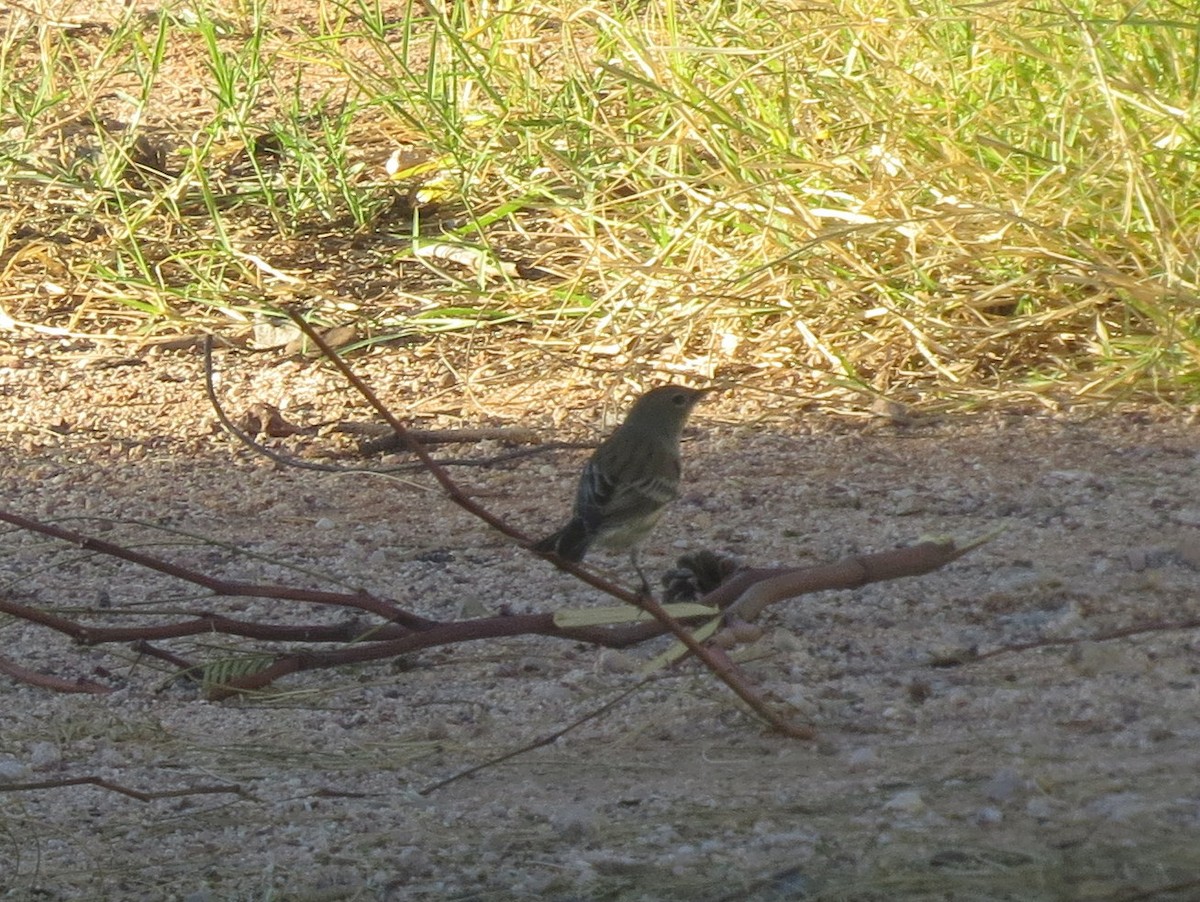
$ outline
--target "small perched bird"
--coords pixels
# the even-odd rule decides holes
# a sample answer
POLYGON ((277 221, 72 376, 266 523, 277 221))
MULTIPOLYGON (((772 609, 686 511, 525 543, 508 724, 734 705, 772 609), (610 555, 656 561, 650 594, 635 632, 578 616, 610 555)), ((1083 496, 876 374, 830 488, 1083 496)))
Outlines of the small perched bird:
POLYGON ((631 562, 641 580, 646 594, 650 588, 638 562, 638 548, 664 512, 666 505, 677 497, 681 471, 680 436, 693 406, 707 393, 703 390, 668 384, 645 393, 634 404, 625 420, 597 449, 584 467, 577 489, 572 519, 561 529, 533 545, 534 551, 553 553, 568 561, 581 561, 593 542, 618 550, 629 549, 631 562))

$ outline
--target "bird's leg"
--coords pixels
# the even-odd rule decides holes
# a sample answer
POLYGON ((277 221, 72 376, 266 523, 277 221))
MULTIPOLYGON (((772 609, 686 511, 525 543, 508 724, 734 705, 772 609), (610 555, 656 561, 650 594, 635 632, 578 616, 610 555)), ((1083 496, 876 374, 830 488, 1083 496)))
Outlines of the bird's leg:
POLYGON ((643 570, 640 565, 638 554, 639 550, 636 545, 630 550, 630 561, 640 580, 641 584, 639 591, 639 597, 644 598, 652 597, 652 590, 643 570))

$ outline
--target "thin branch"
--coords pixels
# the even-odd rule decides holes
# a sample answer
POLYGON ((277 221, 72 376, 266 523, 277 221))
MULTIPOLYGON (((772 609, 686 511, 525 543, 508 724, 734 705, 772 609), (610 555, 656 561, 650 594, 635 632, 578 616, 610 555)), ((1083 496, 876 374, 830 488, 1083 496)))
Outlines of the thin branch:
MULTIPOLYGON (((693 637, 687 628, 670 616, 656 600, 632 593, 595 576, 585 568, 551 553, 540 556, 579 579, 645 610, 652 615, 764 720, 783 733, 800 738, 812 738, 812 728, 791 724, 773 711, 742 677, 740 671, 726 656, 718 657, 693 637)), ((391 412, 365 383, 310 324, 294 311, 286 310, 289 317, 339 370, 350 383, 376 410, 392 428, 403 443, 426 467, 454 503, 503 534, 513 538, 527 548, 532 544, 529 537, 466 495, 444 469, 431 457, 426 449, 391 412)))
MULTIPOLYGON (((595 449, 596 443, 553 441, 530 447, 515 448, 507 451, 485 457, 470 457, 438 458, 437 462, 444 467, 472 467, 484 469, 515 461, 547 454, 560 450, 578 450, 595 449)), ((369 470, 375 473, 390 474, 423 470, 424 466, 419 460, 369 470)))
MULTIPOLYGON (((215 369, 213 359, 213 338, 210 334, 203 341, 205 389, 211 408, 224 429, 244 446, 282 466, 315 471, 348 474, 358 473, 389 474, 414 469, 426 469, 422 463, 379 468, 349 467, 337 464, 318 463, 276 451, 258 442, 232 420, 217 397, 215 386, 215 369)), ((426 443, 458 443, 487 440, 516 441, 537 441, 536 433, 528 429, 505 427, 501 428, 462 430, 413 430, 414 436, 426 443)), ((486 467, 509 461, 542 454, 562 448, 594 447, 586 444, 559 442, 549 442, 530 448, 520 448, 484 458, 458 458, 439 460, 440 466, 471 466, 486 467)), ((370 438, 361 441, 357 454, 363 456, 397 448, 402 444, 394 433, 382 437, 370 438)), ((363 431, 350 428, 343 424, 341 431, 354 433, 363 431)))
POLYGON ((1032 650, 1104 642, 1146 634, 1200 629, 1200 618, 1191 618, 1180 621, 1156 621, 1117 628, 1099 633, 1074 637, 1042 639, 1002 646, 985 652, 965 651, 961 656, 950 659, 944 658, 930 662, 934 667, 951 667, 971 664, 992 658, 1032 650))
POLYGON ((329 625, 303 624, 269 624, 246 621, 215 614, 203 614, 178 623, 125 627, 87 627, 87 645, 114 642, 149 641, 215 633, 272 642, 313 643, 379 641, 411 634, 412 630, 393 624, 384 624, 368 628, 356 619, 329 625))
POLYGON ((183 676, 191 676, 197 665, 177 655, 153 645, 148 641, 143 639, 132 643, 131 649, 139 654, 167 662, 177 669, 183 676))
POLYGON ((757 619, 769 605, 819 590, 858 588, 869 583, 922 574, 941 568, 977 547, 977 541, 959 548, 952 540, 922 542, 915 545, 867 555, 855 555, 830 564, 797 569, 744 570, 700 601, 723 608, 730 615, 751 622, 757 619))
POLYGON ((419 790, 418 794, 423 796, 428 795, 451 784, 531 751, 551 744, 578 727, 605 714, 653 679, 646 678, 622 692, 605 704, 581 717, 562 728, 518 748, 487 760, 419 790))
MULTIPOLYGON (((75 545, 127 561, 206 588, 218 595, 237 597, 265 597, 352 608, 372 613, 386 620, 413 629, 421 629, 434 622, 410 613, 390 602, 361 591, 354 593, 340 593, 269 584, 257 584, 222 579, 134 551, 104 540, 84 536, 56 526, 32 520, 6 510, 0 510, 0 520, 30 531, 57 538, 75 545)), ((52 627, 52 614, 36 620, 52 627)), ((89 641, 85 634, 76 638, 83 642, 89 641)))
POLYGON ((348 468, 332 464, 324 464, 307 461, 277 452, 257 442, 231 420, 218 400, 215 389, 213 361, 212 357, 213 339, 212 335, 206 335, 203 343, 204 357, 205 388, 210 405, 222 426, 241 443, 252 450, 283 466, 326 472, 353 472, 358 468, 348 468))
POLYGON ((406 449, 415 455, 440 485, 452 501, 503 534, 515 539, 523 544, 530 544, 530 539, 502 518, 492 513, 464 494, 442 466, 433 459, 424 445, 390 411, 367 384, 362 380, 312 326, 293 310, 285 310, 288 316, 322 352, 325 356, 386 421, 406 449))
MULTIPOLYGON (((468 429, 444 429, 412 430, 413 436, 424 445, 445 444, 465 444, 486 441, 495 441, 526 444, 539 444, 539 436, 534 430, 522 427, 477 427, 468 429)), ((399 449, 404 446, 402 440, 390 430, 387 434, 373 436, 360 441, 358 450, 365 456, 399 449)))
POLYGON ((92 785, 145 802, 161 799, 174 798, 206 794, 235 794, 246 799, 254 798, 240 786, 235 784, 215 785, 203 785, 174 790, 165 790, 149 792, 133 789, 99 777, 79 777, 43 781, 20 783, 0 782, 0 791, 9 792, 60 788, 83 785, 92 785))
POLYGON ((64 693, 91 694, 107 694, 113 691, 111 688, 82 678, 71 680, 39 673, 12 662, 4 658, 0 658, 0 672, 9 676, 23 683, 64 693))
MULTIPOLYGON (((763 719, 791 735, 811 737, 810 727, 792 725, 768 708, 723 652, 697 643, 682 623, 707 621, 709 612, 681 622, 669 616, 653 598, 639 601, 657 620, 618 626, 559 626, 553 614, 502 615, 462 621, 440 622, 417 617, 363 593, 353 595, 224 581, 105 542, 0 510, 0 520, 123 559, 226 594, 294 598, 318 604, 348 605, 389 615, 394 621, 366 627, 356 619, 330 625, 270 624, 243 621, 210 612, 192 614, 182 622, 126 627, 89 626, 48 611, 0 598, 0 612, 56 630, 83 644, 135 641, 135 649, 188 669, 198 666, 149 645, 149 641, 209 633, 225 634, 276 642, 335 642, 351 644, 328 651, 292 652, 277 655, 273 664, 253 674, 239 676, 210 691, 215 698, 263 689, 282 677, 295 672, 384 659, 433 647, 519 635, 542 635, 612 647, 625 647, 671 631, 763 719)), ((705 605, 758 614, 765 604, 810 591, 859 586, 867 582, 927 572, 966 553, 949 542, 931 543, 851 558, 825 567, 744 571, 702 599, 705 605), (769 587, 765 592, 755 591, 760 584, 769 587)), ((21 671, 9 670, 20 679, 70 691, 105 691, 103 687, 79 690, 75 684, 21 671)))

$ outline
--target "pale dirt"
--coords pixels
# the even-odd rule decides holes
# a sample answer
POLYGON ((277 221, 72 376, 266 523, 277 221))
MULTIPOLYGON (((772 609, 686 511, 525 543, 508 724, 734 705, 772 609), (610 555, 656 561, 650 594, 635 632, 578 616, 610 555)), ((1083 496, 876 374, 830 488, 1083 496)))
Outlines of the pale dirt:
MULTIPOLYGON (((0 782, 102 778, 145 793, 237 784, 244 795, 194 793, 143 802, 94 786, 0 792, 0 897, 21 900, 794 900, 1188 900, 1200 898, 1200 632, 1195 627, 1019 651, 954 668, 930 667, 932 657, 1197 617, 1200 606, 1200 440, 1194 420, 1165 413, 999 415, 893 422, 814 395, 805 375, 766 367, 733 372, 731 391, 698 410, 686 447, 686 491, 646 547, 646 564, 658 573, 684 548, 713 547, 755 564, 820 562, 942 534, 969 540, 1005 527, 988 544, 942 572, 850 592, 825 592, 770 611, 763 639, 742 651, 745 670, 767 698, 815 725, 819 740, 803 743, 767 733, 712 676, 689 661, 551 744, 423 796, 428 785, 574 723, 638 682, 637 667, 664 645, 618 653, 547 639, 510 639, 284 679, 270 697, 210 703, 163 664, 118 645, 87 649, 17 619, 0 618, 0 657, 50 675, 95 680, 116 690, 105 697, 57 694, 0 676, 0 782)), ((434 618, 603 604, 603 600, 449 505, 421 474, 398 480, 280 468, 221 433, 203 395, 200 357, 192 350, 99 361, 94 346, 6 332, 0 354, 0 505, 228 578, 367 589, 434 618)), ((577 340, 527 345, 500 332, 375 353, 354 362, 395 411, 419 426, 534 426, 548 439, 597 440, 630 398, 619 370, 656 361, 589 358, 591 371, 569 371, 577 340)), ((277 601, 230 599, 41 536, 0 528, 0 597, 94 623, 170 622, 201 610, 276 622, 337 622, 342 613, 277 601)), ((234 416, 267 402, 299 425, 371 418, 366 406, 323 363, 238 352, 218 354, 221 396, 234 416)), ((537 535, 564 517, 583 452, 561 452, 489 469, 454 470, 480 501, 537 535)), ((267 256, 332 297, 389 304, 406 279, 342 234, 337 247, 367 259, 357 276, 329 263, 306 238, 267 256)), ((211 115, 200 39, 189 48, 176 36, 145 125, 185 133, 211 115)), ((87 330, 26 255, 30 290, 4 300, 13 318, 87 330)), ((97 96, 95 116, 126 120, 137 79, 118 70, 97 96)), ((158 645, 195 660, 264 646, 214 635, 158 645)), ((70 60, 100 59, 112 30, 89 20, 72 34, 70 60)), ((311 461, 350 445, 341 435, 267 441, 311 461)), ((313 8, 277 2, 278 42, 313 8)), ((117 17, 119 4, 63 4, 64 17, 117 17)), ((73 154, 70 137, 47 133, 49 149, 73 154)), ((329 87, 315 68, 304 82, 317 98, 329 87)), ((598 555, 594 563, 624 575, 623 562, 598 555)), ((643 342, 682 355, 667 335, 643 342)), ((446 453, 494 455, 495 444, 446 453)), ((307 57, 271 56, 285 68, 307 57)), ((397 135, 377 139, 385 158, 397 135)))
MULTIPOLYGON (((1200 598, 1200 444, 1194 423, 1131 413, 1093 419, 995 415, 895 424, 736 388, 698 410, 686 446, 686 492, 651 538, 645 558, 657 573, 683 548, 713 547, 755 564, 823 561, 937 534, 969 539, 1006 527, 992 542, 941 572, 855 591, 823 593, 773 610, 744 667, 775 705, 790 704, 820 732, 814 743, 767 734, 713 677, 690 661, 554 743, 422 797, 418 789, 572 723, 636 682, 635 664, 663 646, 617 653, 546 639, 504 640, 283 680, 270 699, 208 702, 167 668, 119 646, 85 649, 13 618, 0 621, 3 657, 50 674, 94 679, 118 690, 109 696, 59 695, 2 678, 0 777, 25 781, 97 776, 143 792, 237 783, 247 795, 193 795, 142 802, 92 786, 1 793, 0 883, 10 898, 161 899, 1191 899, 1200 897, 1200 677, 1196 628, 1011 653, 954 669, 929 667, 930 656, 1196 617, 1200 598)), ((149 354, 142 365, 108 368, 33 344, 0 367, 6 429, 0 461, 3 506, 231 578, 366 588, 430 616, 590 605, 603 600, 453 508, 420 475, 403 482, 278 468, 220 433, 203 395, 198 353, 149 354)), ((203 609, 275 621, 326 622, 342 615, 277 601, 213 600, 203 590, 8 527, 0 537, 0 587, 5 597, 94 622, 133 622, 130 606, 155 623, 203 609)), ((399 413, 429 426, 534 425, 547 438, 595 439, 603 434, 601 391, 544 384, 413 393, 413 384, 435 385, 441 364, 431 348, 380 351, 355 363, 399 413)), ((258 401, 278 404, 293 423, 370 417, 325 364, 229 352, 218 356, 221 395, 236 416, 258 401)), ((491 469, 454 471, 487 505, 536 535, 564 515, 583 452, 558 452, 491 469)), ((191 658, 260 644, 216 636, 159 644, 191 658)), ((312 460, 349 444, 337 435, 267 441, 312 460)), ((613 379, 612 410, 627 399, 613 379)), ((624 561, 596 556, 620 576, 624 561)))

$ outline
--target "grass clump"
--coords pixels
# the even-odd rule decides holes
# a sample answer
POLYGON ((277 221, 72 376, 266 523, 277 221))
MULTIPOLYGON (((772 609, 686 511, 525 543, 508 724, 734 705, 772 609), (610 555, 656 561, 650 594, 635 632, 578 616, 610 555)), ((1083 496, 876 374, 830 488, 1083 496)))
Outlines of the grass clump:
POLYGON ((0 48, 5 140, 0 166, 13 206, 0 222, 0 300, 11 324, 89 336, 144 336, 167 329, 232 329, 284 303, 300 302, 326 320, 353 317, 368 340, 444 330, 493 330, 589 361, 598 347, 616 358, 788 386, 817 378, 893 397, 959 404, 1018 399, 1196 398, 1200 355, 1197 303, 1199 18, 1188 3, 1152 0, 1133 6, 1100 0, 986 4, 852 0, 802 5, 772 0, 697 3, 333 2, 305 3, 178 3, 153 16, 69 3, 8 13, 0 48))

